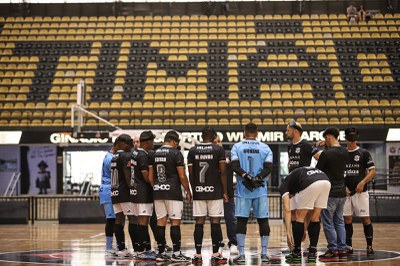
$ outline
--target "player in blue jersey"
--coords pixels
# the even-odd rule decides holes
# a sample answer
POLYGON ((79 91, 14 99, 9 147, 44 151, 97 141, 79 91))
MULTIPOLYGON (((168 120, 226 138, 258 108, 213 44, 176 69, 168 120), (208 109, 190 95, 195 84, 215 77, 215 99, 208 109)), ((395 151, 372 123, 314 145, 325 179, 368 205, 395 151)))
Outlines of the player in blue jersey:
POLYGON ((235 214, 237 218, 237 239, 239 251, 239 255, 233 259, 234 263, 245 263, 244 245, 247 227, 247 223, 250 213, 250 209, 253 208, 254 216, 258 221, 262 247, 261 254, 261 262, 268 262, 267 249, 270 231, 268 219, 269 215, 268 199, 267 194, 266 177, 271 173, 273 158, 273 154, 269 146, 257 140, 258 132, 257 127, 254 123, 250 123, 245 126, 244 133, 245 139, 232 147, 231 154, 231 163, 234 170, 238 177, 236 188, 236 203, 235 214))
POLYGON ((114 226, 116 217, 113 208, 111 197, 111 161, 116 150, 115 142, 112 149, 108 151, 103 160, 102 171, 101 185, 100 186, 99 193, 100 203, 103 207, 105 212, 106 218, 105 232, 106 238, 106 255, 115 255, 115 251, 113 248, 113 244, 114 226))

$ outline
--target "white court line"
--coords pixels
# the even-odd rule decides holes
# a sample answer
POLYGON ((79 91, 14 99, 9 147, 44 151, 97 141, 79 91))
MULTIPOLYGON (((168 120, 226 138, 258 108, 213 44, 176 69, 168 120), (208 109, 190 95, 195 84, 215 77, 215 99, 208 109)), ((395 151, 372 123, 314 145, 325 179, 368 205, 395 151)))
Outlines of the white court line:
POLYGON ((99 233, 99 234, 88 237, 90 238, 94 238, 105 235, 105 233, 99 233))

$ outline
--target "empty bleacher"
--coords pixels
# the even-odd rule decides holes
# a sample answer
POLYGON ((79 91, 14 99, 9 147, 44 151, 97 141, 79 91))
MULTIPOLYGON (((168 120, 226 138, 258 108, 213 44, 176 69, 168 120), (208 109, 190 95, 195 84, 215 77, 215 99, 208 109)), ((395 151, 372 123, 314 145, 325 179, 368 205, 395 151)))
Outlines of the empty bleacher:
MULTIPOLYGON (((71 105, 76 102, 76 84, 83 79, 87 85, 87 109, 124 128, 172 127, 199 126, 207 124, 225 126, 240 126, 250 121, 267 126, 284 125, 292 117, 306 125, 348 124, 381 126, 400 123, 400 14, 377 14, 372 21, 349 25, 344 15, 316 15, 142 16, 94 17, 16 17, 0 18, 0 128, 17 128, 70 127, 71 105)), ((85 126, 94 128, 105 127, 103 123, 88 117, 85 126)))

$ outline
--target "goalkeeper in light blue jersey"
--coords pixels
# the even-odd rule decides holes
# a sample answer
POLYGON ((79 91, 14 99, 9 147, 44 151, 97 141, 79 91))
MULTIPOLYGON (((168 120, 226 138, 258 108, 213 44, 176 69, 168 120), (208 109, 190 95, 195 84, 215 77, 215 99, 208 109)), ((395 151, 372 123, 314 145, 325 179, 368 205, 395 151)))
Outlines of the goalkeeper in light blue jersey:
POLYGON ((232 147, 231 154, 231 160, 233 169, 238 176, 236 188, 236 202, 235 215, 237 218, 237 238, 239 255, 232 261, 238 263, 245 262, 244 246, 247 227, 247 223, 250 213, 251 208, 253 208, 254 217, 258 220, 262 247, 261 254, 261 262, 268 262, 267 249, 270 230, 268 220, 269 212, 266 181, 266 177, 271 173, 273 158, 273 154, 269 146, 264 143, 257 141, 258 132, 257 127, 254 123, 250 123, 245 126, 244 135, 245 139, 232 147))

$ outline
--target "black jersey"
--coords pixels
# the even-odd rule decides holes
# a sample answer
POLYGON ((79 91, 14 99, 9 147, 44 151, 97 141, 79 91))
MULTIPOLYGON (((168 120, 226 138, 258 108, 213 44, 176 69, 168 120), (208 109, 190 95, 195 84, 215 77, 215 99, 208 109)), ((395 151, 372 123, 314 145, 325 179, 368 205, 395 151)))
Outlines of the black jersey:
POLYGON ((113 156, 111 163, 111 195, 112 203, 115 204, 115 203, 130 202, 130 184, 127 184, 124 174, 124 169, 130 168, 130 163, 131 153, 122 151, 117 151, 113 156))
POLYGON ((183 199, 180 179, 178 174, 177 167, 184 167, 184 160, 183 156, 179 150, 168 145, 164 145, 154 152, 151 162, 154 172, 154 181, 153 194, 154 200, 177 200, 182 201, 183 199))
POLYGON ((331 188, 330 192, 329 197, 338 198, 346 197, 345 174, 346 164, 348 160, 348 150, 340 146, 338 147, 332 147, 327 149, 322 152, 317 163, 316 167, 324 172, 328 176, 331 183, 331 188))
MULTIPOLYGON (((346 165, 346 185, 350 191, 353 196, 356 192, 355 190, 359 182, 363 180, 366 175, 367 169, 370 170, 375 168, 375 165, 369 152, 365 149, 358 147, 354 150, 347 151, 349 152, 349 159, 346 165)), ((367 184, 363 187, 363 191, 367 191, 367 184)))
POLYGON ((153 190, 150 183, 146 182, 143 176, 142 171, 148 171, 149 166, 150 162, 150 156, 148 152, 141 148, 139 148, 133 152, 131 156, 131 173, 132 187, 130 191, 131 193, 131 201, 134 203, 153 203, 153 190))
POLYGON ((220 177, 220 171, 219 166, 220 162, 226 163, 224 148, 212 143, 202 143, 190 148, 188 155, 188 165, 193 167, 193 179, 191 184, 193 193, 193 200, 214 200, 223 198, 223 189, 220 177))
POLYGON ((306 140, 302 139, 301 141, 297 143, 293 143, 289 144, 288 149, 289 162, 288 164, 289 172, 290 172, 299 167, 306 166, 310 166, 312 158, 318 151, 317 149, 313 149, 312 145, 308 142, 306 140))
POLYGON ((325 180, 329 181, 329 179, 325 173, 320 170, 313 167, 301 167, 294 170, 284 179, 279 188, 279 191, 282 197, 284 195, 287 193, 293 195, 303 190, 309 186, 313 183, 320 180, 325 180))

